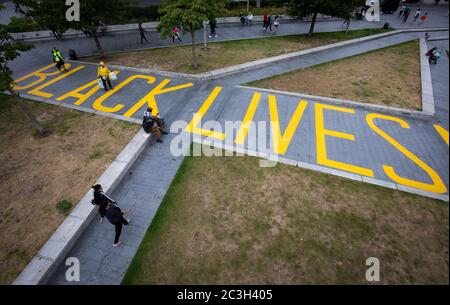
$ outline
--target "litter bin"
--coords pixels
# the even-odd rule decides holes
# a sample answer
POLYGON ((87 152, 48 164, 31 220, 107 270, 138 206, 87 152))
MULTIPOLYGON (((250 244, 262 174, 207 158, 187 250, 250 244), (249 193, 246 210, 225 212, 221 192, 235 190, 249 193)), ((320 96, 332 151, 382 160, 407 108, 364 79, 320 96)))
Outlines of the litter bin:
POLYGON ((71 49, 70 49, 68 53, 69 54, 69 58, 72 60, 78 60, 77 54, 76 54, 75 50, 71 49))

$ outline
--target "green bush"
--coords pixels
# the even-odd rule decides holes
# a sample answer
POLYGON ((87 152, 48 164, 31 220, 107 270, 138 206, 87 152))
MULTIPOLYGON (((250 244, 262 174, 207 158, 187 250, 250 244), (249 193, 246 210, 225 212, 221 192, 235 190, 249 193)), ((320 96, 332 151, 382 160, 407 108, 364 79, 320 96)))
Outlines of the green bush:
POLYGON ((72 209, 73 205, 70 201, 66 200, 61 200, 63 201, 58 202, 56 206, 56 207, 59 213, 66 214, 72 209))

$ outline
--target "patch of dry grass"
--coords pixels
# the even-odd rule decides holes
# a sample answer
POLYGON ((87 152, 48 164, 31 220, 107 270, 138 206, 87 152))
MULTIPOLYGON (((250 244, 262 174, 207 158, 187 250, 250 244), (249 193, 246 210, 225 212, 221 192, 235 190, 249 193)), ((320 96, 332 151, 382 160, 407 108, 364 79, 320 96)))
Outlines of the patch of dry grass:
POLYGON ((10 96, 0 95, 0 257, 0 284, 7 284, 12 282, 64 219, 65 215, 58 211, 57 206, 58 202, 65 201, 76 204, 138 130, 139 126, 98 116, 54 106, 27 101, 33 112, 38 118, 51 132, 49 136, 44 138, 37 137, 25 117, 15 106, 10 96))
POLYGON ((365 284, 366 259, 373 256, 379 258, 381 265, 381 284, 407 284, 430 283, 448 284, 449 211, 447 203, 320 173, 280 164, 274 168, 260 168, 258 159, 249 157, 186 157, 144 239, 124 279, 124 284, 365 284))
MULTIPOLYGON (((302 50, 337 42, 380 33, 387 31, 382 29, 366 29, 362 30, 349 31, 348 33, 341 32, 317 33, 312 38, 305 35, 296 35, 292 36, 263 38, 210 43, 208 51, 204 51, 200 46, 197 48, 199 67, 195 69, 191 67, 191 46, 179 46, 167 48, 162 48, 132 52, 119 53, 106 55, 105 61, 110 64, 167 71, 171 71, 187 73, 199 73, 265 58, 302 50)), ((98 58, 94 56, 81 58, 85 61, 98 62, 98 58)), ((221 35, 219 29, 217 34, 221 35)))
POLYGON ((315 95, 344 99, 416 110, 421 110, 421 81, 419 44, 417 40, 345 59, 339 60, 281 75, 252 83, 251 86, 315 95))

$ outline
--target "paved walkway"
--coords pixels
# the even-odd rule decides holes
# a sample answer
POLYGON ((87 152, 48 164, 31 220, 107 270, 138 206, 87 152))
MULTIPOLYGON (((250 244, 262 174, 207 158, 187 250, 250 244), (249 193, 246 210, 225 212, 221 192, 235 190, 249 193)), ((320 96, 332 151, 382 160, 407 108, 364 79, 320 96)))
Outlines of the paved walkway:
MULTIPOLYGON (((114 227, 106 219, 103 225, 98 224, 99 217, 95 218, 78 241, 68 257, 77 257, 80 262, 80 284, 119 284, 123 277, 161 203, 162 199, 167 191, 182 160, 182 157, 172 158, 169 151, 170 143, 170 138, 165 138, 165 144, 153 143, 146 148, 134 165, 128 175, 112 195, 118 202, 122 209, 133 208, 130 226, 124 226, 121 238, 123 245, 117 248, 111 247, 114 239, 114 227)), ((68 284, 65 277, 66 266, 62 264, 48 284, 68 284)))
MULTIPOLYGON (((415 32, 413 33, 403 33, 391 36, 389 36, 373 41, 345 46, 334 49, 331 51, 327 50, 308 54, 278 63, 277 64, 249 70, 235 75, 236 74, 220 78, 217 82, 217 84, 231 86, 249 83, 258 80, 308 67, 331 61, 364 53, 378 49, 398 44, 404 42, 424 37, 425 33, 421 32, 415 32)), ((432 32, 431 35, 436 36, 448 36, 448 31, 432 32)))
MULTIPOLYGON (((15 61, 15 71, 28 71, 30 66, 34 67, 43 65, 51 60, 50 51, 54 46, 61 50, 64 54, 68 54, 68 49, 75 49, 78 55, 87 55, 96 54, 97 50, 94 41, 83 37, 66 39, 62 41, 52 40, 34 41, 36 48, 23 54, 21 58, 15 61)), ((120 32, 108 34, 104 37, 100 37, 100 41, 105 51, 107 52, 154 47, 170 46, 171 39, 161 40, 159 33, 154 30, 149 31, 147 35, 149 42, 148 44, 140 45, 139 31, 120 32)), ((214 41, 224 41, 238 39, 246 39, 252 37, 256 38, 261 37, 269 37, 273 34, 264 32, 257 23, 253 26, 244 28, 239 25, 235 25, 220 27, 217 31, 219 38, 214 39, 214 41)), ((372 22, 353 20, 350 29, 379 28, 388 20, 395 29, 412 28, 416 28, 420 26, 411 22, 404 23, 397 19, 395 15, 382 15, 381 22, 372 22)), ((429 27, 448 27, 447 7, 443 7, 439 8, 429 7, 430 19, 426 26, 429 27)), ((310 22, 291 22, 289 23, 282 23, 277 35, 286 35, 303 34, 308 33, 310 22)), ((315 32, 321 32, 342 31, 342 21, 321 21, 316 23, 315 32)), ((182 35, 183 42, 190 43, 190 34, 182 35)), ((198 31, 196 41, 201 42, 203 39, 202 31, 198 31)))
MULTIPOLYGON (((246 135, 256 132, 265 141, 264 145, 255 148, 260 152, 345 172, 350 178, 354 175, 363 176, 365 180, 376 179, 387 186, 398 185, 416 190, 448 195, 449 177, 448 147, 433 125, 438 124, 448 131, 448 87, 441 88, 448 80, 448 61, 432 67, 433 80, 438 102, 438 113, 436 118, 424 120, 401 115, 387 115, 361 108, 332 105, 311 100, 301 101, 296 97, 285 94, 271 94, 258 90, 234 87, 235 84, 254 79, 254 76, 237 77, 238 81, 232 81, 228 78, 206 82, 199 82, 176 78, 169 79, 159 74, 148 75, 122 70, 114 90, 107 94, 92 89, 96 87, 96 66, 75 64, 67 74, 54 73, 54 67, 45 68, 48 60, 32 60, 24 55, 17 63, 14 76, 19 80, 17 89, 37 99, 80 106, 89 111, 95 110, 115 115, 139 119, 147 104, 158 107, 159 112, 166 117, 169 124, 179 120, 189 125, 188 132, 198 137, 211 137, 234 146, 253 148, 246 135), (257 130, 248 125, 237 123, 233 131, 225 131, 226 121, 262 122, 267 125, 257 130), (26 79, 26 74, 35 70, 33 62, 39 62, 43 70, 26 79), (200 113, 202 121, 191 118, 194 112, 200 113)), ((116 249, 111 247, 113 227, 106 223, 101 226, 93 222, 69 255, 81 258, 82 284, 95 283, 116 284, 120 282, 180 163, 181 158, 173 158, 169 152, 169 146, 173 135, 169 135, 163 145, 152 145, 147 148, 118 188, 111 196, 116 197, 123 208, 131 207, 135 209, 130 227, 126 227, 123 234, 124 248, 116 249)), ((379 40, 346 49, 335 49, 310 60, 309 65, 359 53, 392 44, 394 39, 379 40)), ((62 264, 50 283, 64 283, 64 266, 62 264)), ((276 74, 292 69, 290 64, 272 72, 276 74)), ((414 39, 413 35, 405 34, 401 39, 414 39)), ((40 44, 36 52, 46 52, 40 44)))
MULTIPOLYGON (((431 65, 432 80, 433 86, 434 96, 436 108, 436 119, 448 129, 449 125, 449 87, 448 83, 449 71, 449 61, 448 57, 444 55, 440 60, 439 65, 431 65)), ((430 48, 433 47, 443 48, 449 50, 449 40, 443 40, 441 41, 430 41, 428 44, 430 48)))

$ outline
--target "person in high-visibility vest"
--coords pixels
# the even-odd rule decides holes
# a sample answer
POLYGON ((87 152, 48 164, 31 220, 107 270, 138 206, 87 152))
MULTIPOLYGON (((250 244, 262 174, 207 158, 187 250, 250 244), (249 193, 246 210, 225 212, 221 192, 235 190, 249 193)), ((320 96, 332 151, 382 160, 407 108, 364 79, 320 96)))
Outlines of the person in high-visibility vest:
POLYGON ((55 63, 58 70, 59 70, 60 72, 62 67, 66 73, 67 72, 66 65, 65 67, 65 62, 61 52, 55 47, 54 47, 52 51, 53 61, 55 63))
POLYGON ((103 83, 103 86, 106 92, 108 89, 107 85, 109 85, 109 89, 113 89, 111 82, 110 75, 111 71, 107 68, 104 62, 100 62, 99 64, 97 77, 101 79, 103 83))

